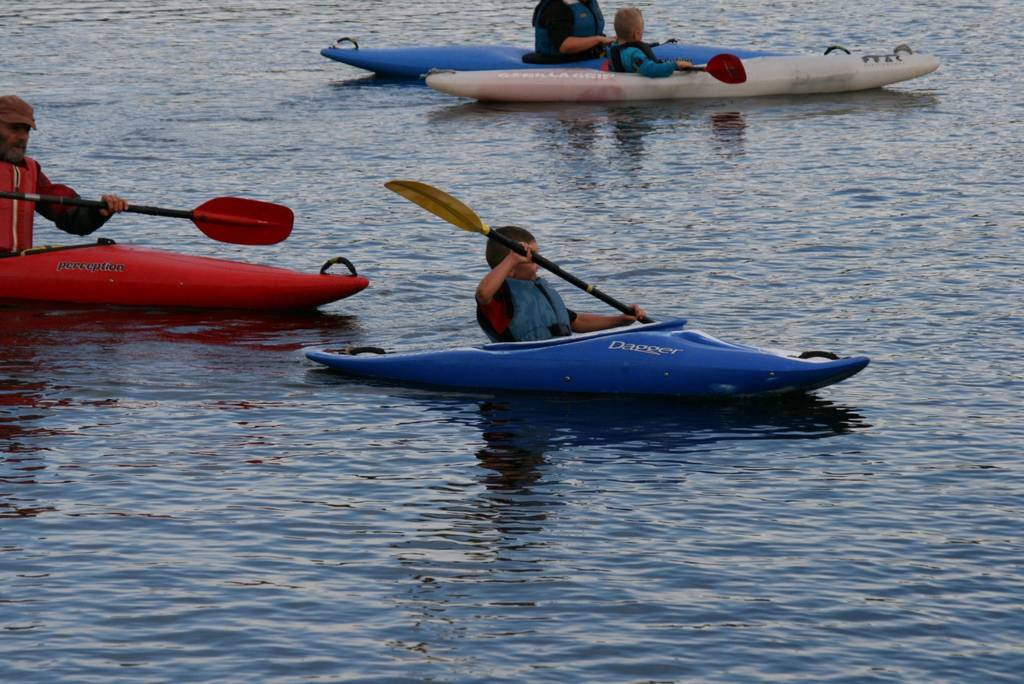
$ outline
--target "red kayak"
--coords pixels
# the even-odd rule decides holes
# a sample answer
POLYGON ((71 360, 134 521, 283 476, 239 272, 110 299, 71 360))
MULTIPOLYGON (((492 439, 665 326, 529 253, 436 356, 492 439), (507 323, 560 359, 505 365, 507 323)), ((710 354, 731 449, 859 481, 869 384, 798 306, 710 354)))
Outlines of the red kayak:
POLYGON ((302 273, 282 268, 187 255, 116 244, 108 239, 94 244, 66 247, 43 247, 24 254, 0 257, 0 302, 44 302, 109 305, 266 310, 309 309, 350 296, 366 288, 369 283, 365 277, 357 275, 350 263, 340 257, 327 262, 319 273, 302 273), (339 262, 347 265, 352 273, 340 275, 326 272, 329 266, 339 262))

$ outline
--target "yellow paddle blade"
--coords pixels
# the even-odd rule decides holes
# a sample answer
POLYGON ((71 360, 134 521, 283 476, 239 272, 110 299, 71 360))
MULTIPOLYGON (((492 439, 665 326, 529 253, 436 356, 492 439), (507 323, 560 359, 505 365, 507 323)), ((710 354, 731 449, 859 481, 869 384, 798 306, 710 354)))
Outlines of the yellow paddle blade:
POLYGON ((394 180, 384 183, 386 187, 446 221, 466 231, 481 233, 487 235, 491 229, 479 218, 475 212, 463 203, 445 192, 427 184, 420 182, 408 180, 394 180))

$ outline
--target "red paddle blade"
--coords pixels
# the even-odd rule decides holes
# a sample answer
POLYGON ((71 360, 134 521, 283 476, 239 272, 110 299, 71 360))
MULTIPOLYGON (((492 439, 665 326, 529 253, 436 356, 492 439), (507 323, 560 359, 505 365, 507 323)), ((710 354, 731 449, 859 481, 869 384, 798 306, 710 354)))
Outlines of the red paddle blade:
POLYGON ((229 197, 219 197, 208 201, 196 208, 192 213, 192 220, 200 230, 210 238, 224 242, 249 245, 265 245, 278 243, 288 237, 292 229, 294 218, 292 210, 286 206, 249 199, 229 197))
POLYGON ((747 79, 745 69, 742 62, 737 56, 726 53, 713 56, 708 62, 705 68, 705 71, 720 81, 730 84, 739 84, 744 83, 747 79))

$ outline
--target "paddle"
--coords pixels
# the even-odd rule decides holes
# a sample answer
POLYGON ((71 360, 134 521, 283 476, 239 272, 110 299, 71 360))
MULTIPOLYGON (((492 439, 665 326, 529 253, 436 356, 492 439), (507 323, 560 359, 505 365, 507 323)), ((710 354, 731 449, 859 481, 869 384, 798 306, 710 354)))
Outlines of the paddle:
POLYGON ((735 55, 724 53, 713 56, 704 66, 697 66, 687 67, 682 71, 704 71, 718 80, 730 84, 741 84, 747 80, 745 69, 741 60, 735 55))
MULTIPOLYGON (((190 219, 205 234, 212 239, 224 242, 249 245, 265 245, 277 243, 287 238, 291 231, 294 218, 292 210, 282 205, 249 199, 230 197, 219 197, 208 201, 191 211, 159 208, 139 205, 130 205, 126 211, 151 215, 190 219)), ((0 192, 0 198, 105 209, 105 202, 80 198, 11 192, 0 192)))
MULTIPOLYGON (((495 232, 477 216, 475 212, 460 201, 443 191, 424 183, 407 180, 394 180, 384 183, 386 187, 448 222, 466 231, 480 233, 525 257, 526 252, 520 243, 495 232)), ((566 272, 557 265, 535 252, 532 256, 532 261, 565 280, 628 315, 634 315, 633 308, 619 301, 599 290, 594 286, 566 272)), ((645 323, 654 322, 646 317, 640 320, 645 323)))

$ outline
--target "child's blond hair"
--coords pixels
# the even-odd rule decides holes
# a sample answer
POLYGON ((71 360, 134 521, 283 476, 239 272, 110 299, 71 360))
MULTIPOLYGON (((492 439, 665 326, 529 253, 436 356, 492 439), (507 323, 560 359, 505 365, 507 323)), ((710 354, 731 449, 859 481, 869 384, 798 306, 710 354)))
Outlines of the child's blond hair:
POLYGON ((616 34, 619 40, 626 41, 631 40, 636 29, 642 25, 643 21, 643 17, 641 11, 635 7, 624 7, 617 11, 614 18, 614 26, 616 34))

